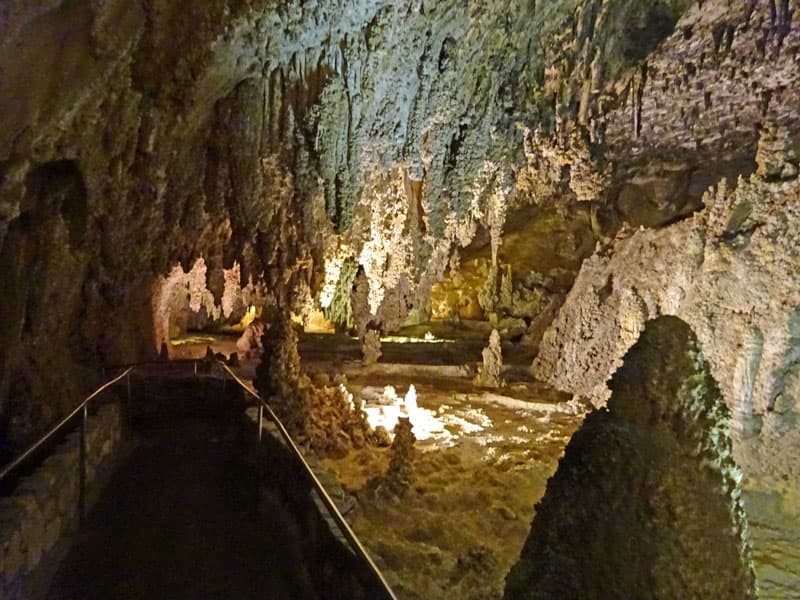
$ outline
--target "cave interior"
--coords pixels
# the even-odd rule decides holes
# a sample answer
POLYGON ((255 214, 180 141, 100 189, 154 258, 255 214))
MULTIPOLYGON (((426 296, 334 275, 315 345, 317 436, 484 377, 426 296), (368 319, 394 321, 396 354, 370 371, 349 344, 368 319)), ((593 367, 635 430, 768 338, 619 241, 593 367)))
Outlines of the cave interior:
MULTIPOLYGON (((9 464, 96 388, 130 364, 199 365, 218 358, 266 400, 324 484, 398 599, 800 598, 800 5, 797 0, 463 0, 140 0, 5 0, 0 8, 0 465, 9 464)), ((229 413, 250 414, 219 380, 203 387, 147 376, 127 396, 131 447, 150 448, 140 464, 186 466, 179 500, 207 522, 235 510, 195 485, 207 470, 244 498, 254 485, 248 463, 229 457, 238 442, 229 413), (201 395, 207 404, 188 407, 183 398, 201 395)), ((70 548, 104 560, 69 530, 45 543, 26 541, 25 484, 36 466, 0 490, 0 596, 9 598, 136 597, 145 587, 92 587, 96 573, 70 561, 70 548)), ((298 584, 273 582, 263 568, 229 573, 252 584, 160 579, 154 597, 169 596, 331 598, 324 576, 343 590, 350 561, 326 563, 318 582, 314 554, 296 553, 291 541, 307 535, 293 512, 273 502, 277 521, 236 525, 247 548, 287 544, 275 572, 303 571, 298 584)), ((101 512, 116 502, 127 506, 147 530, 146 513, 173 510, 138 498, 144 468, 121 456, 106 479, 90 527, 104 544, 133 544, 101 512)), ((213 562, 189 542, 177 570, 213 562)), ((224 570, 238 550, 224 542, 209 573, 224 570)), ((313 537, 323 555, 334 541, 313 537)), ((286 449, 265 443, 274 458, 286 449)), ((285 472, 274 485, 294 485, 285 472)))

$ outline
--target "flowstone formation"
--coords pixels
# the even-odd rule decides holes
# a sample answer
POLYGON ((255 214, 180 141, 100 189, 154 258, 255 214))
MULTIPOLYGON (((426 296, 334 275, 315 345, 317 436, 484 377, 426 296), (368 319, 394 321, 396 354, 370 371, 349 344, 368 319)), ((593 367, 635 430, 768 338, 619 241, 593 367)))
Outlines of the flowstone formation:
POLYGON ((605 383, 618 366, 624 353, 636 341, 646 321, 663 314, 678 316, 690 324, 699 338, 728 405, 737 415, 750 416, 770 411, 786 385, 786 376, 797 363, 793 326, 800 297, 797 281, 800 180, 770 182, 754 177, 749 180, 740 179, 734 190, 723 182, 703 196, 707 208, 691 218, 659 230, 641 230, 615 242, 586 261, 552 328, 547 333, 540 353, 533 366, 535 373, 562 388, 603 403, 610 395, 605 383))
POLYGON ((694 335, 686 324, 671 316, 649 322, 637 343, 631 348, 611 382, 612 394, 606 410, 593 411, 572 438, 539 506, 521 558, 508 575, 505 597, 511 599, 569 597, 636 598, 756 598, 748 525, 741 499, 741 473, 731 456, 730 417, 694 335))

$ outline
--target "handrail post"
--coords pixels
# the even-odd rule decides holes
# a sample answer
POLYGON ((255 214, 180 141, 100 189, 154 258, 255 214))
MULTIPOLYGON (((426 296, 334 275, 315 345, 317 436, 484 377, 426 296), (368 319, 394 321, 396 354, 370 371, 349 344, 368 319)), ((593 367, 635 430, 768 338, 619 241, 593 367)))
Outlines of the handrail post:
POLYGON ((86 513, 86 467, 87 451, 88 407, 88 403, 85 403, 82 409, 81 423, 79 440, 80 444, 79 451, 79 496, 78 500, 79 524, 83 525, 86 513))
POLYGON ((129 371, 126 379, 127 387, 127 397, 129 404, 131 403, 132 399, 131 378, 131 372, 129 371))
POLYGON ((264 409, 263 404, 260 403, 258 409, 258 440, 259 444, 262 440, 263 424, 263 419, 264 409))
MULTIPOLYGON (((259 401, 259 440, 262 434, 262 419, 265 410, 269 419, 275 426, 278 433, 305 471, 316 493, 325 509, 341 532, 347 543, 353 550, 366 564, 376 579, 376 585, 385 592, 385 596, 391 600, 397 599, 382 574, 358 539, 350 526, 308 463, 297 445, 272 409, 259 394, 243 383, 241 379, 226 365, 219 361, 215 361, 223 370, 223 387, 229 374, 233 382, 259 401)), ((258 460, 259 468, 263 468, 263 461, 258 460)))
POLYGON ((196 379, 198 375, 198 371, 197 360, 195 360, 193 362, 194 372, 194 376, 196 379))

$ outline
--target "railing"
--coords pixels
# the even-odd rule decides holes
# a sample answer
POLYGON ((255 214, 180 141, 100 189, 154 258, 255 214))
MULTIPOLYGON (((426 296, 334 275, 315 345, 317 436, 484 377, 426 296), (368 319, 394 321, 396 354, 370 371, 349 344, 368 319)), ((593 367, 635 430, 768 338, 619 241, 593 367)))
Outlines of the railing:
POLYGON ((103 392, 123 379, 128 378, 128 391, 130 395, 130 377, 133 367, 129 367, 119 375, 103 384, 88 396, 71 412, 55 425, 24 452, 0 470, 0 483, 4 480, 8 475, 20 468, 31 455, 46 442, 66 427, 69 422, 81 412, 80 436, 79 441, 79 484, 78 513, 81 520, 85 517, 86 468, 87 450, 87 432, 89 403, 103 392))
POLYGON ((318 496, 355 555, 367 565, 379 585, 391 600, 397 599, 381 572, 358 539, 352 529, 331 498, 285 427, 269 405, 257 392, 245 383, 229 366, 217 360, 212 363, 204 359, 190 359, 181 361, 150 361, 116 367, 125 369, 122 373, 104 383, 88 396, 71 412, 55 425, 24 452, 0 470, 0 484, 8 476, 21 467, 34 452, 50 439, 65 428, 76 415, 81 414, 79 445, 79 497, 78 515, 80 522, 84 520, 86 513, 86 473, 88 410, 90 402, 108 389, 126 378, 127 398, 131 401, 131 375, 135 370, 147 366, 174 366, 178 363, 193 364, 193 375, 198 376, 198 363, 216 364, 222 368, 223 391, 228 376, 248 394, 257 401, 258 411, 257 430, 258 442, 262 440, 265 413, 274 424, 285 443, 299 461, 313 485, 318 496))
POLYGON ((218 362, 219 366, 246 392, 252 396, 258 403, 258 416, 257 427, 259 442, 262 438, 264 413, 266 413, 276 427, 282 438, 293 453, 303 466, 321 500, 354 553, 367 564, 378 582, 384 590, 388 598, 396 600, 396 597, 389 586, 383 575, 356 536, 349 524, 340 512, 287 430, 267 402, 262 399, 260 395, 243 381, 224 363, 218 362))
MULTIPOLYGON (((134 363, 108 368, 112 369, 124 369, 120 374, 106 381, 90 394, 67 415, 54 425, 25 451, 0 469, 0 485, 13 473, 22 467, 31 456, 50 439, 67 428, 70 422, 81 412, 79 444, 79 481, 78 516, 80 520, 84 519, 86 512, 85 500, 86 484, 87 433, 89 406, 92 400, 122 380, 126 378, 127 398, 131 401, 131 374, 138 369, 147 366, 172 366, 184 364, 193 364, 194 375, 198 375, 198 359, 188 359, 184 360, 170 361, 163 360, 134 363)), ((102 368, 103 378, 105 378, 106 368, 102 368)))

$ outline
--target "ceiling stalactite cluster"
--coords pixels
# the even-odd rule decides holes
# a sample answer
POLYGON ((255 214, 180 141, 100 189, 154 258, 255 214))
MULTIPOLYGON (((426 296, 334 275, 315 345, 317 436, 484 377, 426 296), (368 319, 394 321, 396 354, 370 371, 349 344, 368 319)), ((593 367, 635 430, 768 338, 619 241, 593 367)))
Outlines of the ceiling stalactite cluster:
MULTIPOLYGON (((187 4, 165 0, 9 0, 0 9, 0 431, 15 449, 73 404, 96 368, 151 357, 170 336, 171 312, 205 307, 204 322, 236 321, 257 304, 282 327, 294 316, 321 311, 338 327, 356 333, 372 357, 380 355, 380 334, 427 320, 476 321, 532 361, 534 376, 603 407, 611 394, 606 384, 651 319, 676 315, 692 327, 734 420, 733 451, 745 474, 745 503, 763 526, 752 531, 757 575, 781 594, 800 578, 799 566, 773 558, 766 532, 773 517, 790 533, 799 529, 797 437, 799 268, 800 36, 796 0, 560 0, 551 2, 462 0, 199 0, 187 4)), ((286 384, 306 381, 285 358, 286 384)), ((315 400, 303 391, 294 399, 307 408, 315 400)), ((346 394, 332 391, 346 418, 346 394)), ((280 373, 261 377, 279 389, 280 373)), ((297 353, 278 344, 286 358, 297 353)))

